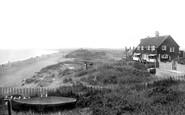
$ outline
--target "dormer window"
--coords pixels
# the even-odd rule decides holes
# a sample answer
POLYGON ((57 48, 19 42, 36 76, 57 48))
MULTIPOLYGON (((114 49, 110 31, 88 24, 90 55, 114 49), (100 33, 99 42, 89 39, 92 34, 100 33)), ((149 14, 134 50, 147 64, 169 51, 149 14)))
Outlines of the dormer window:
POLYGON ((144 50, 144 46, 141 46, 141 50, 144 50))
POLYGON ((155 50, 155 46, 151 46, 151 50, 154 51, 155 50))
POLYGON ((137 50, 140 50, 140 46, 139 47, 138 45, 137 50))
POLYGON ((167 47, 166 45, 163 45, 162 48, 163 51, 166 51, 167 47))
POLYGON ((149 47, 148 45, 147 50, 150 50, 150 46, 149 47))
POLYGON ((174 47, 170 47, 170 52, 174 52, 175 50, 175 48, 174 47))

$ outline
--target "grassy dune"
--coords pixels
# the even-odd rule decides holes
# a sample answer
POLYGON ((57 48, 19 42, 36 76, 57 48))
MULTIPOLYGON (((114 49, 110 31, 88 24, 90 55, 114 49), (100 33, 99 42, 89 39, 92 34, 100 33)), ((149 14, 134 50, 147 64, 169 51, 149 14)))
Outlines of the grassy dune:
MULTIPOLYGON (((80 89, 86 92, 80 96, 76 96, 78 99, 75 108, 76 109, 63 111, 60 113, 50 113, 48 114, 75 115, 111 115, 185 115, 185 81, 176 80, 171 78, 161 79, 157 79, 157 76, 151 74, 147 72, 145 66, 142 64, 122 59, 122 60, 115 59, 110 57, 114 53, 97 53, 97 51, 91 52, 87 50, 80 50, 71 53, 65 58, 74 58, 74 61, 60 63, 48 66, 39 71, 35 77, 31 77, 34 83, 35 78, 43 77, 44 79, 39 81, 38 83, 42 82, 46 78, 51 75, 51 77, 55 73, 54 77, 58 79, 63 78, 63 82, 65 80, 66 83, 74 83, 75 80, 81 83, 78 84, 85 84, 100 86, 115 85, 118 86, 111 90, 91 91, 87 90, 81 85, 76 86, 82 88, 80 89), (94 62, 92 66, 89 65, 88 69, 84 69, 83 65, 85 61, 94 62), (69 69, 68 67, 74 67, 73 69, 69 69)), ((61 92, 61 86, 54 92, 50 92, 49 95, 52 96, 64 96, 61 92)), ((66 97, 75 96, 69 92, 65 92, 69 95, 65 95, 66 97)), ((19 112, 20 115, 25 113, 19 112)))

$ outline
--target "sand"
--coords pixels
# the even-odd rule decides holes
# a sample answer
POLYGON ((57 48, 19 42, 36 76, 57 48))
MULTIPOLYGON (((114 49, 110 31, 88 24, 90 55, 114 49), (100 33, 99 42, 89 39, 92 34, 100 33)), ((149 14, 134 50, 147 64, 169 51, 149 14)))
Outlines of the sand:
POLYGON ((42 68, 47 66, 50 65, 55 64, 59 62, 65 61, 68 60, 64 58, 64 54, 65 56, 68 52, 64 51, 66 52, 61 52, 53 54, 48 55, 44 55, 40 57, 31 58, 26 60, 14 62, 6 64, 3 67, 1 64, 0 69, 0 87, 4 86, 9 87, 20 87, 24 79, 29 78, 33 76, 35 72, 39 72, 42 68))

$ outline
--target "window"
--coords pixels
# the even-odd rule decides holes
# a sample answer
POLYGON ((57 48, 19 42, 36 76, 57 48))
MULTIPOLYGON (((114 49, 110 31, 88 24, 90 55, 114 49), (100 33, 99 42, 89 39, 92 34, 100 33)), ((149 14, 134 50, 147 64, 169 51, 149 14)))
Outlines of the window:
POLYGON ((167 48, 166 44, 165 46, 164 44, 162 47, 162 50, 166 50, 167 48))
POLYGON ((155 46, 151 46, 151 50, 154 51, 155 50, 155 46))
POLYGON ((144 50, 144 46, 141 46, 141 50, 144 50))
POLYGON ((161 58, 164 59, 168 59, 168 54, 165 54, 161 55, 161 58))
POLYGON ((139 47, 138 45, 137 50, 140 50, 140 46, 139 47))
POLYGON ((174 52, 175 50, 175 48, 174 47, 170 47, 170 52, 174 52))
POLYGON ((147 49, 150 50, 150 46, 148 46, 147 49))

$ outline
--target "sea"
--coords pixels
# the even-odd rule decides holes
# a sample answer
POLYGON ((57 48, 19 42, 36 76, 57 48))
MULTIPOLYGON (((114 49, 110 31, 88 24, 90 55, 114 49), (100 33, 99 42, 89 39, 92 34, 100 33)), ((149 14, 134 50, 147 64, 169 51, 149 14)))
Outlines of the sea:
POLYGON ((17 61, 25 60, 30 58, 34 58, 35 57, 49 54, 58 53, 58 51, 56 50, 37 50, 33 49, 35 50, 29 49, 15 49, 17 50, 12 49, 8 49, 4 50, 5 49, 0 49, 0 64, 4 64, 17 61))

